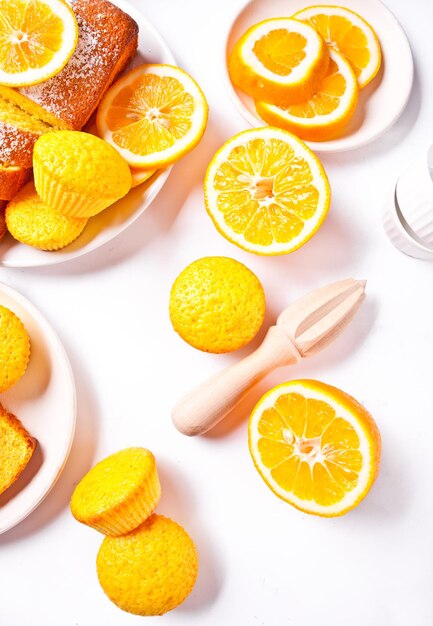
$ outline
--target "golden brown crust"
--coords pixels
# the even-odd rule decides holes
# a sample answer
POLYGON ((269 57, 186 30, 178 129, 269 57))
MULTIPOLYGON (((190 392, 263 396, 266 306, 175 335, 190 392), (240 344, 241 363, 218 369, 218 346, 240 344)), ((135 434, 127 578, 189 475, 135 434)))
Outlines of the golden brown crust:
POLYGON ((17 127, 11 124, 0 122, 0 162, 7 163, 12 166, 16 166, 28 169, 32 167, 33 149, 38 138, 40 137, 40 133, 28 131, 17 127))
POLYGON ((8 425, 22 440, 26 448, 26 453, 23 461, 17 468, 6 484, 1 485, 0 492, 1 494, 16 481, 22 473, 33 455, 37 442, 27 431, 17 417, 6 411, 0 403, 0 419, 8 425))
POLYGON ((42 84, 21 89, 20 92, 44 108, 68 128, 81 131, 99 104, 105 92, 135 54, 138 44, 138 26, 131 17, 107 0, 75 0, 72 4, 79 26, 79 38, 77 48, 73 56, 62 72, 42 84))
POLYGON ((2 240, 5 235, 7 231, 6 221, 5 216, 5 210, 7 203, 6 201, 0 200, 0 241, 2 240))
POLYGON ((0 164, 0 200, 11 200, 15 195, 31 178, 32 174, 32 170, 23 168, 4 165, 0 164))

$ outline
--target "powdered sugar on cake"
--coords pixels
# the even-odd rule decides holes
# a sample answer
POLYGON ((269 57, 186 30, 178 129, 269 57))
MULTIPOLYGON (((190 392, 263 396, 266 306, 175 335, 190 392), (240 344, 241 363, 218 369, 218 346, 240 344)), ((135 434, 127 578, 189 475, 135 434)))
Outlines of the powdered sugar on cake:
POLYGON ((19 128, 7 123, 0 122, 0 163, 15 166, 31 167, 32 163, 32 153, 34 144, 39 135, 35 134, 33 135, 24 132, 19 128), (18 154, 20 158, 17 162, 16 158, 18 154))
POLYGON ((72 57, 64 69, 56 76, 41 84, 20 89, 21 93, 40 105, 72 128, 81 129, 99 102, 101 96, 108 86, 106 82, 114 78, 113 73, 119 62, 125 43, 124 31, 125 25, 116 21, 110 10, 93 13, 91 21, 83 19, 78 13, 79 37, 77 47, 72 57))

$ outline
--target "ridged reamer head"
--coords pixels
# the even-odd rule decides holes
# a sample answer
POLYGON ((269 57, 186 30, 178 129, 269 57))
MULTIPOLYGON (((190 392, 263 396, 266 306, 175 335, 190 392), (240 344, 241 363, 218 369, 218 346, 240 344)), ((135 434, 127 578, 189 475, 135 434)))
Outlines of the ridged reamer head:
POLYGON ((346 327, 354 317, 365 296, 366 281, 359 281, 352 279, 346 279, 326 286, 309 293, 285 309, 278 319, 277 324, 289 337, 303 357, 313 356, 329 345, 346 327))

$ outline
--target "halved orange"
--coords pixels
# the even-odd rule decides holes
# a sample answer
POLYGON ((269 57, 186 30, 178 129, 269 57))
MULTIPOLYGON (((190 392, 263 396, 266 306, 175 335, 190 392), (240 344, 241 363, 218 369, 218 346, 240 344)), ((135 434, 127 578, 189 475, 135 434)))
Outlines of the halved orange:
POLYGON ((140 169, 155 170, 173 163, 196 146, 203 136, 207 123, 208 107, 204 94, 198 85, 186 72, 175 66, 154 64, 140 66, 125 75, 111 87, 104 97, 98 110, 96 122, 99 136, 115 147, 131 166, 140 169))
POLYGON ((343 54, 350 63, 357 77, 360 88, 364 87, 372 81, 380 69, 382 53, 379 40, 372 26, 358 14, 346 8, 338 6, 319 5, 306 8, 296 13, 293 17, 310 25, 320 34, 328 45, 343 54))
POLYGON ((71 57, 76 47, 78 39, 78 25, 74 13, 68 4, 62 0, 0 0, 0 85, 16 87, 33 85, 47 80, 61 71, 71 57))
POLYGON ((233 243, 244 249, 257 254, 268 255, 286 254, 295 250, 307 242, 317 231, 326 217, 330 204, 330 186, 324 169, 317 157, 302 141, 289 132, 274 127, 264 127, 241 132, 225 143, 212 159, 205 177, 205 196, 206 208, 216 227, 223 236, 233 243))
POLYGON ((265 482, 276 495, 295 507, 307 513, 328 517, 343 515, 356 506, 368 493, 378 473, 380 463, 381 445, 380 433, 375 422, 366 409, 353 398, 339 389, 317 381, 301 380, 286 383, 272 389, 261 399, 253 411, 249 423, 249 448, 256 468, 265 482))
POLYGON ((254 98, 280 105, 286 105, 297 102, 301 102, 310 97, 316 90, 326 73, 329 57, 327 48, 323 40, 312 27, 290 18, 273 18, 261 22, 251 27, 234 46, 228 61, 229 74, 233 83, 254 98))
POLYGON ((359 90, 356 77, 348 61, 340 54, 334 50, 330 50, 330 62, 327 74, 317 92, 308 100, 302 103, 281 107, 263 102, 256 102, 256 109, 261 118, 267 123, 290 131, 305 140, 316 141, 325 141, 334 138, 341 133, 355 112, 358 102, 359 90))

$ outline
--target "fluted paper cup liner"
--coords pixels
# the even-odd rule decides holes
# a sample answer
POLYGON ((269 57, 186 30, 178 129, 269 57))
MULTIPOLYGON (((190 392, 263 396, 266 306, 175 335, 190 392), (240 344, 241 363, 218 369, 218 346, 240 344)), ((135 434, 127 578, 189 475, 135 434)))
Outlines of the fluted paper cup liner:
POLYGON ((115 202, 117 198, 110 199, 90 197, 70 190, 53 176, 42 164, 35 165, 34 172, 35 186, 37 193, 44 203, 63 214, 71 217, 88 218, 95 216, 115 202))

